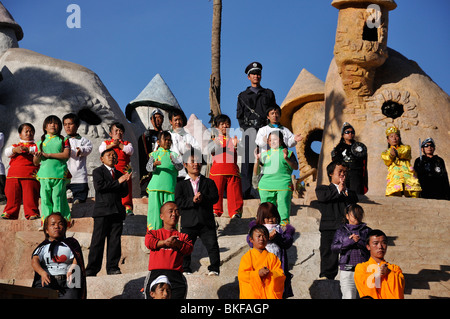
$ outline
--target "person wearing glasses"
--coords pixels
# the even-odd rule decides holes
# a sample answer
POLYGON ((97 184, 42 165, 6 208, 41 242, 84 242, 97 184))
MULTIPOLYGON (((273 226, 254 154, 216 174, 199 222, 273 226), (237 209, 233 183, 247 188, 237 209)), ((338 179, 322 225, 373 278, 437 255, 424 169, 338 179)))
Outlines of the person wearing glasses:
POLYGON ((346 163, 348 167, 348 174, 346 182, 346 187, 351 190, 352 190, 361 195, 367 193, 368 189, 367 160, 367 148, 363 143, 355 141, 355 130, 351 124, 347 122, 345 122, 342 127, 341 134, 341 138, 337 146, 331 152, 332 161, 342 161, 346 163))
POLYGON ((439 156, 434 154, 436 146, 434 140, 431 138, 427 138, 422 142, 421 147, 423 154, 415 160, 414 168, 417 173, 420 184, 422 188, 421 198, 450 200, 450 191, 448 175, 444 160, 439 156))

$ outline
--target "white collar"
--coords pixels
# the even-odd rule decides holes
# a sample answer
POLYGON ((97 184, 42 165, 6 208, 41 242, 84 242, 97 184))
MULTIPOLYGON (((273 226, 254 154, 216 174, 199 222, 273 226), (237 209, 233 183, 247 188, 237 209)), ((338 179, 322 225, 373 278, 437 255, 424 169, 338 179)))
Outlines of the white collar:
POLYGON ((114 167, 111 167, 105 164, 102 164, 110 171, 111 171, 115 169, 114 167))
MULTIPOLYGON (((188 174, 185 176, 185 180, 192 180, 192 179, 188 174)), ((193 181, 199 180, 197 179, 200 179, 201 174, 194 180, 193 181)))

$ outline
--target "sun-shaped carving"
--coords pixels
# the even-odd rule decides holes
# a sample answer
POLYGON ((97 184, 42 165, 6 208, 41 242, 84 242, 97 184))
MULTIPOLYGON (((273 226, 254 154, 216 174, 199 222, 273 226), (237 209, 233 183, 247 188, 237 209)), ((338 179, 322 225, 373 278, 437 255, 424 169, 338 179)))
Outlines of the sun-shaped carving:
POLYGON ((392 89, 385 89, 378 92, 366 99, 366 107, 372 114, 373 122, 383 126, 394 125, 400 129, 409 130, 412 126, 416 126, 419 124, 417 108, 417 101, 415 97, 409 93, 411 92, 392 89))

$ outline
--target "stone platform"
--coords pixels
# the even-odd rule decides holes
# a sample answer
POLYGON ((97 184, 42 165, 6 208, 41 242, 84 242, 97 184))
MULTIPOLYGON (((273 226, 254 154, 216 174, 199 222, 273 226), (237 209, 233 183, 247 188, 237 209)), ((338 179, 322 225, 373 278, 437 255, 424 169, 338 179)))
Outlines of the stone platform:
MULTIPOLYGON (((389 244, 386 260, 399 265, 405 274, 406 282, 405 299, 450 298, 450 249, 447 244, 450 230, 450 210, 448 201, 404 198, 363 197, 360 202, 366 213, 365 221, 372 228, 382 229, 388 236, 389 244)), ((239 295, 237 272, 241 256, 249 249, 246 240, 248 224, 255 216, 260 200, 246 200, 242 219, 231 219, 225 216, 216 219, 218 227, 218 237, 222 264, 220 277, 207 277, 208 256, 200 240, 196 243, 192 257, 193 267, 193 274, 186 276, 189 285, 187 299, 237 299, 239 295)), ((320 215, 314 200, 307 206, 302 199, 292 199, 291 223, 296 229, 294 245, 288 251, 291 272, 294 276, 292 282, 295 296, 291 299, 340 299, 339 276, 334 280, 318 280, 320 258, 319 253, 320 234, 318 230, 320 215)), ((88 299, 143 299, 141 291, 147 271, 149 253, 144 244, 147 206, 146 199, 135 199, 135 216, 127 217, 124 223, 124 230, 122 241, 121 275, 106 275, 104 269, 95 277, 88 277, 88 299)), ((18 221, 0 220, 0 283, 30 286, 33 276, 30 261, 31 252, 44 238, 43 232, 38 230, 41 221, 26 221, 22 211, 18 221)), ((90 217, 93 207, 93 200, 86 203, 72 206, 75 225, 67 231, 67 236, 74 236, 81 244, 86 263, 94 220, 90 217)))

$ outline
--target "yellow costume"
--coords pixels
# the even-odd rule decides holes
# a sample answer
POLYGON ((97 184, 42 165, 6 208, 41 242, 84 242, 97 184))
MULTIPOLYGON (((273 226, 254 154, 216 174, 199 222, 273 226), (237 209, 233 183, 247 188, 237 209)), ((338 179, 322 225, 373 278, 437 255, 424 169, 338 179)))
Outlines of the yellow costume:
POLYGON ((396 265, 387 263, 388 262, 382 261, 379 266, 372 257, 367 262, 361 263, 356 265, 354 276, 355 283, 360 297, 370 296, 374 299, 404 299, 404 291, 405 283, 404 276, 400 267, 396 265), (377 275, 379 267, 385 263, 388 265, 389 273, 381 278, 377 275))
POLYGON ((280 260, 274 254, 270 253, 266 250, 259 252, 257 249, 253 248, 246 253, 241 259, 238 274, 240 293, 240 299, 282 299, 285 277, 280 260), (266 267, 271 271, 263 280, 259 275, 259 270, 264 267, 266 267))
MULTIPOLYGON (((415 171, 410 163, 411 157, 411 147, 408 145, 400 145, 396 146, 392 146, 382 153, 381 157, 388 168, 388 174, 386 180, 387 184, 386 189, 386 196, 401 196, 405 191, 405 196, 414 197, 419 197, 421 191, 421 187, 415 171), (398 155, 397 157, 391 157, 390 152, 391 148, 393 148, 397 151, 398 155)), ((395 127, 392 127, 386 130, 386 137, 393 133, 400 134, 399 130, 395 127)))

